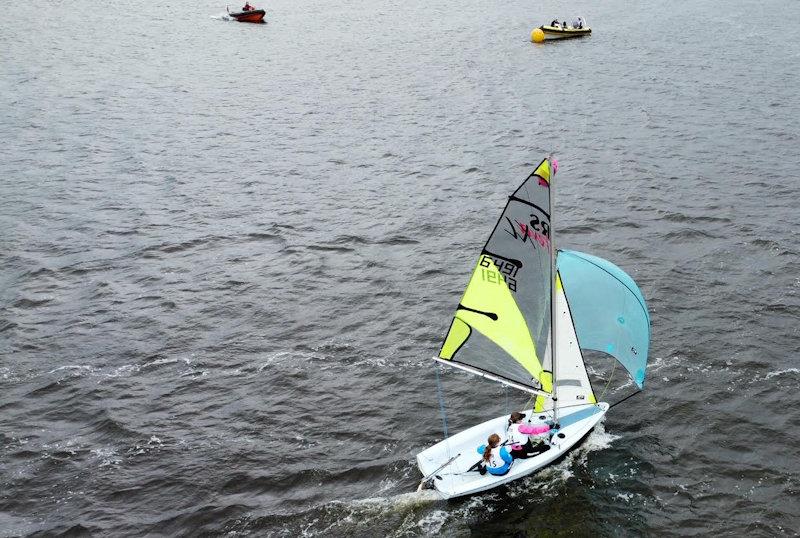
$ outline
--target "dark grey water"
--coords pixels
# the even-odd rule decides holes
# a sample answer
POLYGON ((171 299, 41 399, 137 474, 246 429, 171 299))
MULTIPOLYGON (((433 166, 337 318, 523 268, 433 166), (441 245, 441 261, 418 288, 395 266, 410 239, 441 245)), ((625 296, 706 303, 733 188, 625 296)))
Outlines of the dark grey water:
MULTIPOLYGON (((0 535, 265 535, 274 536, 695 535, 795 535, 800 531, 798 314, 800 282, 800 118, 800 3, 795 1, 601 2, 374 2, 270 2, 265 26, 220 21, 224 5, 207 1, 158 9, 140 0, 106 9, 81 1, 48 3, 46 16, 25 4, 7 5, 0 41, 0 535), (603 428, 557 467, 492 493, 442 504, 412 492, 419 478, 413 455, 442 437, 432 361, 477 254, 509 193, 546 153, 559 157, 556 227, 560 246, 595 253, 622 266, 639 282, 652 310, 653 340, 647 391, 611 411, 603 428), (534 25, 580 13, 596 30, 592 38, 537 47, 527 40, 534 25)), ((457 372, 444 372, 450 430, 457 430, 506 411, 526 398, 457 372)), ((604 397, 612 403, 631 390, 614 386, 604 397)))

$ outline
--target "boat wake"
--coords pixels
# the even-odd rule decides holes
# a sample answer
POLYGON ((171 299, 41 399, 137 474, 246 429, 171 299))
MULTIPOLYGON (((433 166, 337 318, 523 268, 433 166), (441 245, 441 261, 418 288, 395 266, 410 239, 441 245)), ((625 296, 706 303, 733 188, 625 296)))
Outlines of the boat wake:
POLYGON ((513 498, 530 495, 532 490, 537 491, 539 495, 547 497, 548 491, 552 491, 553 496, 557 495, 558 488, 575 475, 574 470, 576 466, 583 466, 587 465, 589 453, 606 449, 610 447, 613 441, 620 437, 605 431, 604 424, 601 420, 595 427, 585 440, 566 454, 563 459, 540 470, 534 474, 507 485, 507 496, 513 498))
POLYGON ((441 500, 433 490, 406 493, 385 497, 377 497, 347 501, 334 501, 324 506, 322 515, 311 519, 306 518, 307 522, 298 534, 306 537, 340 535, 367 536, 377 528, 389 529, 394 528, 394 532, 387 535, 425 534, 424 535, 436 534, 448 518, 448 514, 443 510, 429 510, 441 500))
POLYGON ((367 536, 376 528, 389 529, 386 536, 428 536, 441 534, 456 535, 469 532, 470 523, 496 510, 503 510, 509 499, 523 500, 526 496, 541 500, 555 498, 565 483, 575 475, 574 467, 587 465, 589 453, 607 449, 619 437, 605 431, 602 420, 581 444, 566 454, 562 460, 541 470, 537 473, 508 484, 503 488, 473 495, 458 501, 442 501, 435 490, 427 490, 347 501, 335 501, 326 505, 323 518, 316 519, 302 530, 303 537, 341 535, 367 536))
POLYGON ((325 505, 319 517, 320 510, 314 510, 315 518, 304 518, 308 523, 302 528, 300 534, 307 537, 336 535, 369 536, 376 528, 386 529, 386 536, 424 536, 469 533, 469 525, 486 514, 504 509, 509 499, 514 498, 521 500, 527 496, 547 499, 557 497, 560 487, 574 475, 574 466, 587 464, 587 454, 608 448, 618 436, 607 433, 601 421, 580 445, 570 452, 559 462, 543 469, 536 474, 508 484, 504 488, 470 496, 456 502, 441 500, 436 491, 428 490, 345 501, 335 501, 325 505))

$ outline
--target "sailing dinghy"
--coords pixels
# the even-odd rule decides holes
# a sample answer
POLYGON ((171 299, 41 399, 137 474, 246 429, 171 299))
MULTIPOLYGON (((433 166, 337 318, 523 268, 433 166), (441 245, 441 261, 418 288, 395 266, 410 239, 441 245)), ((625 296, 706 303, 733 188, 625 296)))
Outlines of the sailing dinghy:
POLYGON ((580 349, 596 350, 612 356, 623 366, 639 389, 643 388, 650 336, 650 319, 645 300, 635 282, 617 266, 604 259, 579 252, 555 249, 552 222, 553 198, 552 182, 558 163, 546 157, 511 196, 482 251, 456 312, 436 361, 529 393, 531 407, 524 410, 527 425, 550 425, 546 451, 526 459, 515 459, 505 475, 479 474, 475 466, 490 434, 497 433, 504 441, 509 424, 507 415, 497 417, 447 438, 416 455, 418 466, 424 476, 419 489, 432 488, 443 500, 487 490, 535 472, 568 452, 603 419, 610 404, 597 402, 580 349))

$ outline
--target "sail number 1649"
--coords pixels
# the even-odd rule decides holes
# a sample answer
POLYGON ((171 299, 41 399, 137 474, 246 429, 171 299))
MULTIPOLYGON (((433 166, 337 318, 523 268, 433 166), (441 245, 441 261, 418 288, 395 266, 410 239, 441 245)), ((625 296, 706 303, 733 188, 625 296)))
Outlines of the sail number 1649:
POLYGON ((519 268, 512 262, 500 259, 496 259, 484 254, 479 261, 479 265, 481 268, 481 277, 483 281, 496 284, 505 284, 511 291, 516 292, 516 275, 519 268))

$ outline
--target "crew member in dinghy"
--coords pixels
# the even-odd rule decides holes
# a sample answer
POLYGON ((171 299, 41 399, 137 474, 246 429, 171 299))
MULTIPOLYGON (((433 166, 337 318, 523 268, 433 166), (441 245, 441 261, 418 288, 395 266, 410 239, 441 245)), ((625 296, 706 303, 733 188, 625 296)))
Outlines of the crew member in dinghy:
POLYGON ((511 413, 507 430, 507 439, 506 444, 511 446, 511 454, 514 459, 523 459, 540 454, 550 448, 544 441, 550 429, 549 425, 538 425, 524 424, 520 421, 527 415, 516 411, 511 413))
POLYGON ((493 434, 489 436, 487 445, 482 445, 478 448, 478 452, 483 455, 479 470, 483 474, 487 471, 493 475, 505 475, 510 469, 513 458, 506 447, 500 445, 500 435, 493 434))
POLYGON ((245 4, 242 9, 242 11, 251 11, 255 9, 255 7, 249 4, 249 0, 245 2, 245 4))

